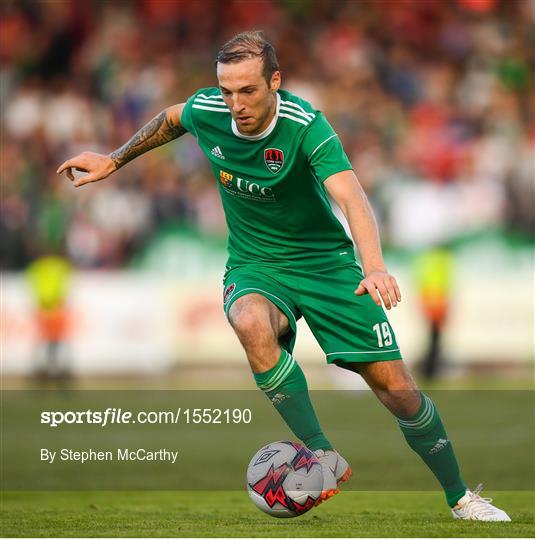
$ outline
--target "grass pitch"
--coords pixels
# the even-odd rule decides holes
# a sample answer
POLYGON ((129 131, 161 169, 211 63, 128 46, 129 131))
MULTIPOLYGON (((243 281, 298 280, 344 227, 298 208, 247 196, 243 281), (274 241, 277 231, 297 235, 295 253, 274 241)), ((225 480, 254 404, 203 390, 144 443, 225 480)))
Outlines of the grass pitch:
POLYGON ((292 537, 532 537, 535 524, 535 493, 525 491, 492 493, 498 506, 506 510, 512 518, 512 523, 490 523, 462 522, 453 520, 440 492, 344 492, 301 517, 290 519, 276 519, 263 514, 253 506, 245 492, 236 491, 204 492, 197 491, 165 492, 85 492, 6 492, 2 494, 2 536, 19 537, 292 537))

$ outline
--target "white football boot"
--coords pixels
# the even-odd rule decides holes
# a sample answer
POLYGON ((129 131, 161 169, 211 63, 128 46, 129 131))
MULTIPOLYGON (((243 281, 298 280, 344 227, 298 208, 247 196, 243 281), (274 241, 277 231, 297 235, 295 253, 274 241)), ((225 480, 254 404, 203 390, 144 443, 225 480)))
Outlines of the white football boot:
POLYGON ((339 453, 334 450, 316 450, 314 453, 322 465, 324 481, 323 488, 321 495, 316 502, 316 506, 320 504, 335 495, 339 493, 338 485, 346 481, 352 476, 352 471, 348 463, 339 453))
POLYGON ((479 484, 473 492, 466 490, 466 494, 460 499, 455 507, 451 509, 454 518, 458 519, 482 521, 498 521, 507 522, 511 521, 510 517, 502 510, 490 504, 493 500, 490 498, 483 498, 478 494, 483 490, 483 485, 479 484))

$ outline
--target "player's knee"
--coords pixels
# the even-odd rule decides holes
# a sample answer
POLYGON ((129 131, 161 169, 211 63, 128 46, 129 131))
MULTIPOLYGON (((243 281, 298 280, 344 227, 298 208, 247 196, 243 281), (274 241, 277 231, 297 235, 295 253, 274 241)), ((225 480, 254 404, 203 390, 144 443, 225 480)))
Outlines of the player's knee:
POLYGON ((271 324, 269 316, 261 307, 253 305, 249 303, 240 305, 233 305, 229 313, 229 321, 240 340, 244 345, 255 343, 273 341, 276 343, 276 334, 271 324))
POLYGON ((257 318, 256 314, 249 310, 231 310, 229 314, 229 321, 231 325, 235 331, 239 336, 246 336, 250 334, 253 334, 257 325, 257 318))

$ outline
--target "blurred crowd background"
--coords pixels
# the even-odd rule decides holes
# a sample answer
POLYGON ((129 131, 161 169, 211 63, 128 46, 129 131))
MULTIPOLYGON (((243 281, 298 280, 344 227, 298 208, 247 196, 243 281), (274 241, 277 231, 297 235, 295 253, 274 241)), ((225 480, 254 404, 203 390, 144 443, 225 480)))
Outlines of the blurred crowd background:
POLYGON ((240 30, 262 28, 278 52, 285 87, 307 99, 325 113, 338 132, 377 213, 385 246, 408 249, 446 243, 464 235, 492 230, 529 239, 534 229, 533 153, 535 146, 535 95, 533 86, 535 3, 528 0, 214 0, 31 1, 2 1, 0 26, 1 46, 2 163, 1 262, 3 269, 22 269, 35 257, 50 253, 64 254, 78 268, 117 268, 127 266, 168 226, 184 228, 206 236, 225 238, 226 231, 215 183, 193 137, 186 136, 127 165, 110 181, 77 190, 55 172, 61 162, 85 149, 109 154, 161 109, 184 100, 199 87, 217 85, 213 61, 220 45, 240 30))

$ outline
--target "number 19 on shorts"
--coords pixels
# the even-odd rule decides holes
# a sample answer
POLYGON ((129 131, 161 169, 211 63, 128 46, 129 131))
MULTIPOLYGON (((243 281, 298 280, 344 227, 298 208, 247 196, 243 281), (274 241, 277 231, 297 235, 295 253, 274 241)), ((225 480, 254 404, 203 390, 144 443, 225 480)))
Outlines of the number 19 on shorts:
POLYGON ((377 323, 372 328, 377 335, 378 345, 379 348, 392 345, 393 341, 391 331, 388 322, 382 322, 381 324, 377 323))

